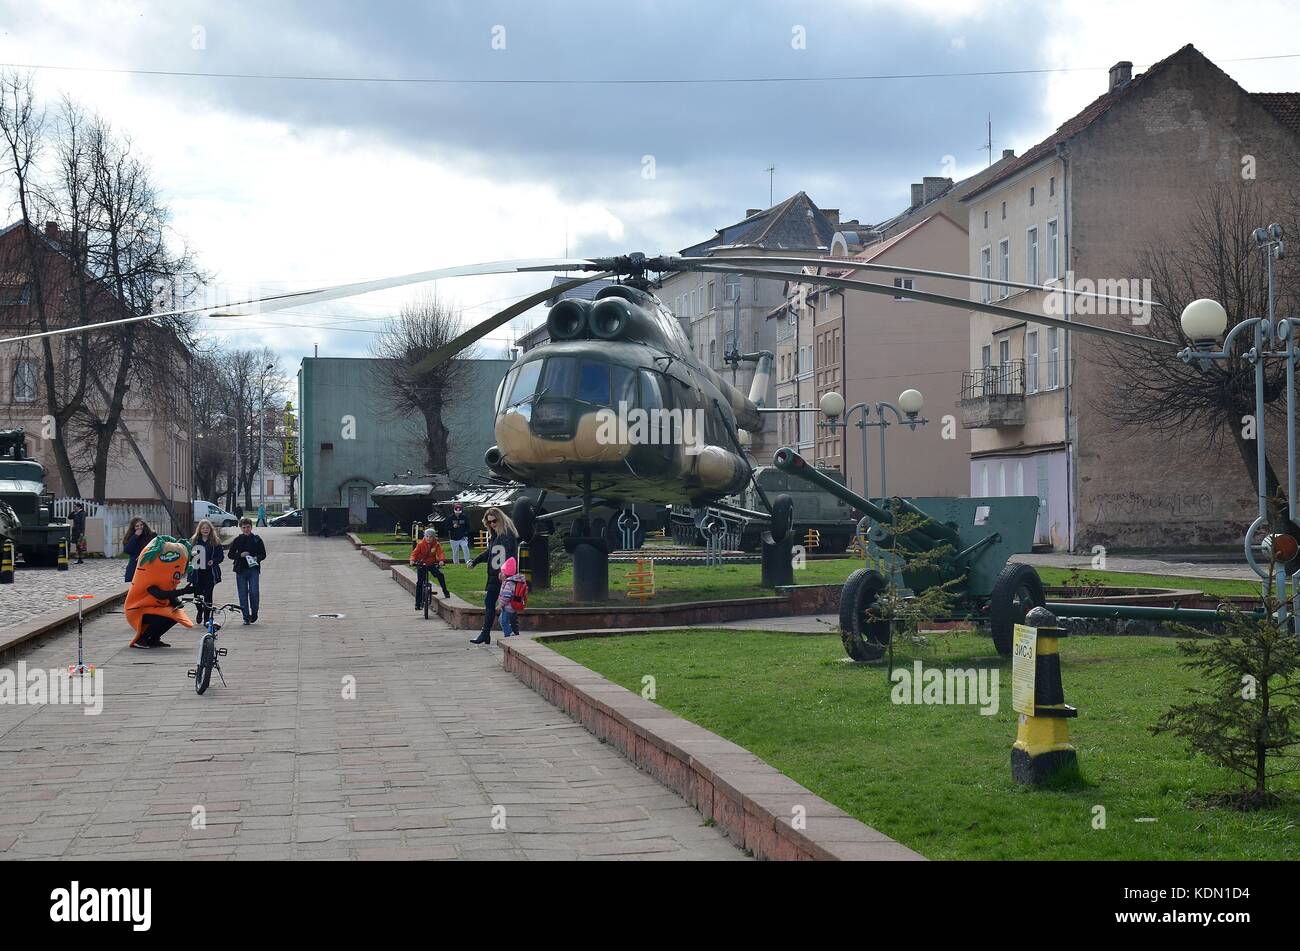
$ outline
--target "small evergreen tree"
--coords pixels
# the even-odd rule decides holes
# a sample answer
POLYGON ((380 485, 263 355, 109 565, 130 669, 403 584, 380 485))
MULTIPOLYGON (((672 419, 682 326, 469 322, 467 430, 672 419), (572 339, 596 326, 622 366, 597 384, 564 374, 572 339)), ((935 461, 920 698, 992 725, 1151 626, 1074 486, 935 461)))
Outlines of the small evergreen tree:
POLYGON ((1150 730, 1156 734, 1171 732, 1185 740, 1190 750, 1247 779, 1254 788, 1215 797, 1215 801, 1242 809, 1257 809, 1276 802, 1277 796, 1268 791, 1268 780, 1300 769, 1297 758, 1300 747, 1300 654, 1295 635, 1283 629, 1272 617, 1277 602, 1269 598, 1267 616, 1260 618, 1234 611, 1226 614, 1219 629, 1208 633, 1181 630, 1198 636, 1178 643, 1184 658, 1183 666, 1200 674, 1203 682, 1191 690, 1190 702, 1171 707, 1150 730))

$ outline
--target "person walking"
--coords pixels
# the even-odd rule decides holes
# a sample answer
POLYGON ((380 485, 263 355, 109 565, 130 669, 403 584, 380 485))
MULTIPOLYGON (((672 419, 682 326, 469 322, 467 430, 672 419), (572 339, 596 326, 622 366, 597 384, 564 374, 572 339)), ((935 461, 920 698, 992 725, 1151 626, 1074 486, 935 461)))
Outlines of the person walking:
POLYGON ((191 571, 191 584, 196 598, 197 612, 197 621, 200 626, 205 624, 213 610, 215 585, 221 582, 220 564, 224 559, 224 552, 218 535, 210 519, 201 519, 190 541, 191 549, 190 567, 191 571))
POLYGON ((71 514, 72 534, 77 556, 76 564, 83 564, 83 558, 86 547, 85 537, 86 513, 82 504, 79 500, 75 504, 71 514))
POLYGON ((137 569, 139 556, 155 535, 142 518, 135 517, 130 522, 122 541, 123 552, 129 557, 125 572, 124 580, 129 583, 133 578, 137 569))
POLYGON ((457 556, 459 552, 463 552, 464 565, 470 567, 471 555, 468 537, 469 533, 469 520, 461 503, 455 503, 448 524, 448 535, 451 545, 453 565, 460 563, 457 556))
POLYGON ((517 616, 525 609, 528 593, 528 583, 523 573, 518 570, 517 558, 508 558, 500 573, 501 585, 497 603, 500 614, 503 637, 515 636, 519 633, 517 616))
POLYGON ((409 563, 417 569, 417 582, 415 594, 415 607, 417 611, 424 607, 421 597, 426 579, 431 575, 440 583, 444 598, 450 597, 445 577, 441 569, 445 564, 445 555, 437 537, 435 528, 428 528, 412 552, 409 563))
POLYGON ((484 551, 470 563, 471 568, 485 562, 488 566, 488 577, 484 600, 484 617, 483 628, 478 637, 470 641, 475 644, 490 644, 490 633, 495 620, 497 601, 500 594, 502 580, 499 572, 509 559, 517 557, 518 533, 512 521, 499 508, 491 507, 484 513, 484 524, 489 533, 488 544, 484 551))
POLYGON ((237 588, 244 624, 248 625, 257 622, 260 604, 260 579, 261 567, 267 557, 266 549, 262 539, 252 531, 253 525, 251 518, 243 517, 240 521, 240 533, 229 547, 229 556, 234 564, 237 588))

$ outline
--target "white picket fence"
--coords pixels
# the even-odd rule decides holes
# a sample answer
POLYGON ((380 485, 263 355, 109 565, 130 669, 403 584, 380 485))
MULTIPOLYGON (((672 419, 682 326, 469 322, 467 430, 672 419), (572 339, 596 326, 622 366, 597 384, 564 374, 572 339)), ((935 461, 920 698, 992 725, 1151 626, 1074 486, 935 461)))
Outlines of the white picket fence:
POLYGON ((121 540, 131 519, 137 517, 143 518, 156 533, 170 533, 171 518, 165 507, 157 502, 145 504, 103 503, 73 498, 61 498, 54 501, 52 514, 58 518, 70 518, 75 504, 80 501, 87 515, 87 538, 90 551, 98 551, 102 548, 105 557, 115 557, 121 552, 121 540), (92 531, 92 520, 100 520, 102 524, 102 541, 97 531, 92 531))

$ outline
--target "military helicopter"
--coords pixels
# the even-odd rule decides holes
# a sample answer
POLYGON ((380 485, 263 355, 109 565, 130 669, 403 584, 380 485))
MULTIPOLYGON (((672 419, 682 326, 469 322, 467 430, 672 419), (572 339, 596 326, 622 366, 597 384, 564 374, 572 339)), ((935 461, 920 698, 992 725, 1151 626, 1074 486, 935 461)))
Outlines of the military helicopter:
MULTIPOLYGON (((1038 289, 1037 285, 837 258, 765 256, 713 258, 650 256, 638 252, 614 257, 539 259, 470 265, 238 301, 219 308, 195 307, 7 338, 0 343, 11 343, 173 315, 244 316, 451 277, 510 273, 585 272, 524 298, 479 323, 424 358, 411 371, 417 374, 431 369, 547 299, 597 280, 616 279, 592 300, 561 299, 546 316, 550 341, 523 354, 507 373, 496 393, 495 443, 484 459, 493 474, 581 500, 580 504, 546 514, 546 519, 577 518, 569 541, 602 551, 574 555, 576 594, 579 573, 597 570, 607 551, 604 538, 590 532, 593 508, 621 509, 636 502, 689 502, 707 517, 711 508, 748 519, 767 519, 772 537, 785 538, 793 518, 788 495, 772 500, 754 483, 765 512, 740 509, 721 501, 750 482, 754 470, 746 455, 742 434, 761 432, 764 412, 781 412, 764 407, 774 354, 729 352, 724 359, 733 367, 750 362, 757 368, 747 395, 697 359, 674 314, 654 295, 655 277, 685 271, 744 275, 784 282, 797 280, 894 297, 896 287, 842 276, 849 271, 872 270, 1038 289)), ((1148 346, 1177 348, 1174 342, 946 295, 909 289, 914 299, 1077 331, 1107 335, 1148 346)), ((534 507, 525 500, 515 510, 522 538, 533 536, 534 507)), ((1135 303, 1151 303, 1055 287, 1062 293, 1135 303)))

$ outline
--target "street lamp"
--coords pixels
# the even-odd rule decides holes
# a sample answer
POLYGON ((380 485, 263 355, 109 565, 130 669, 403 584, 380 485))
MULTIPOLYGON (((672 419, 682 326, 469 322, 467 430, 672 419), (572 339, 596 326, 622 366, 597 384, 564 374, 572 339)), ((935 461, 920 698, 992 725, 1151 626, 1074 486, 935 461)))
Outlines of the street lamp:
POLYGON ((259 457, 257 470, 259 483, 259 504, 257 526, 266 526, 265 513, 265 481, 264 466, 265 462, 264 441, 265 406, 265 392, 266 374, 274 368, 274 363, 266 365, 260 379, 261 389, 259 412, 259 457))
POLYGON ((1234 340, 1248 329, 1254 330, 1254 346, 1241 356, 1254 368, 1255 398, 1255 430, 1257 474, 1257 516, 1245 533, 1244 551, 1247 562, 1263 582, 1265 590, 1275 583, 1280 604, 1277 621, 1294 629, 1294 618, 1300 611, 1300 570, 1291 575, 1290 615, 1287 608, 1287 579, 1284 554, 1296 547, 1270 535, 1264 548, 1271 556, 1276 576, 1256 562, 1251 539, 1269 520, 1266 490, 1265 391, 1265 362, 1273 358, 1286 360, 1287 487, 1288 521, 1296 522, 1296 438, 1295 375, 1297 350, 1294 332, 1299 322, 1294 317, 1275 321, 1274 262, 1286 255, 1281 226, 1274 224, 1252 232, 1258 247, 1267 255, 1267 315, 1245 319, 1227 331, 1228 315, 1220 303, 1207 299, 1198 299, 1185 306, 1180 318, 1181 328, 1192 344, 1178 353, 1180 359, 1204 373, 1210 362, 1234 359, 1234 340), (1216 341, 1227 330, 1220 348, 1216 341))
POLYGON ((919 390, 908 388, 899 395, 897 404, 881 401, 874 404, 862 401, 846 410, 844 397, 836 392, 827 392, 819 402, 819 407, 828 420, 823 425, 829 426, 833 432, 837 426, 845 429, 854 413, 861 413, 856 424, 862 434, 863 497, 870 498, 867 427, 878 427, 880 433, 881 497, 887 497, 886 449, 885 429, 892 424, 886 416, 886 410, 891 411, 896 422, 913 430, 929 421, 918 416, 924 405, 924 399, 919 390), (873 409, 876 414, 876 421, 871 418, 873 409))

